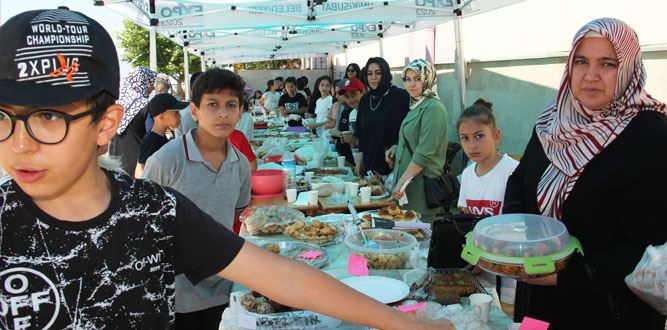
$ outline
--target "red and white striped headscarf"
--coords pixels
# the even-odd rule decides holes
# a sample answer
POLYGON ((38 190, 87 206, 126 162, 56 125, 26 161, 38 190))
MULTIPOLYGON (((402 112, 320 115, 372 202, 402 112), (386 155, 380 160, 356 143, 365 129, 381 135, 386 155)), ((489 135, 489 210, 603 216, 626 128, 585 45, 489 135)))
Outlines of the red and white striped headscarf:
POLYGON ((624 22, 611 18, 601 18, 590 22, 580 29, 575 36, 572 47, 560 86, 557 98, 539 117, 536 124, 536 132, 547 157, 551 163, 542 175, 537 191, 538 205, 543 215, 559 218, 564 203, 588 163, 617 137, 640 111, 657 111, 665 113, 665 104, 656 100, 643 90, 646 75, 642 60, 639 41, 634 30, 624 22), (571 91, 570 82, 571 67, 575 51, 583 39, 591 32, 607 38, 612 44, 619 62, 616 87, 614 97, 610 104, 601 110, 592 110, 585 107, 576 99, 571 91))

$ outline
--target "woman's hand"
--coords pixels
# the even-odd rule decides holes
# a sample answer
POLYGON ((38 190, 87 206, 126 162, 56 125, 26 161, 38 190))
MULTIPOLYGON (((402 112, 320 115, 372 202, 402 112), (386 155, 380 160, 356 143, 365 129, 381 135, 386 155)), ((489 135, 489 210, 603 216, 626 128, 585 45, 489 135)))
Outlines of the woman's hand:
POLYGON ((385 160, 387 164, 388 164, 390 168, 393 168, 397 146, 395 145, 394 145, 385 151, 385 160))
POLYGON ((392 197, 396 199, 396 200, 400 200, 404 195, 405 193, 400 191, 400 190, 404 184, 404 182, 400 181, 396 183, 392 192, 392 197))
POLYGON ((557 284, 557 273, 546 276, 538 278, 530 279, 524 279, 523 282, 533 285, 548 286, 556 286, 557 284))
POLYGON ((355 145, 357 144, 357 140, 355 136, 350 132, 348 131, 343 131, 345 132, 341 132, 342 140, 343 142, 351 145, 355 145))

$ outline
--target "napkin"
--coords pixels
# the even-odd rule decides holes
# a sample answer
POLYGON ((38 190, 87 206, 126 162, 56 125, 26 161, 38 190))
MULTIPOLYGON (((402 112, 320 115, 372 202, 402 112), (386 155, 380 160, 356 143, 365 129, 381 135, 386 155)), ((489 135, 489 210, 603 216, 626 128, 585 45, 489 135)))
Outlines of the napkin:
POLYGON ((349 254, 348 267, 348 273, 354 276, 368 276, 369 274, 367 264, 368 262, 366 258, 353 254, 349 254))
POLYGON ((421 309, 425 307, 425 303, 424 302, 420 302, 420 303, 413 305, 402 305, 398 306, 399 311, 404 312, 412 312, 421 309))
MULTIPOLYGON (((399 200, 399 206, 401 206, 409 203, 408 202, 407 196, 405 193, 399 200)), ((400 192, 404 193, 406 188, 407 188, 408 184, 412 182, 413 177, 410 177, 403 185, 400 190, 400 192)))
POLYGON ((322 253, 323 252, 315 251, 309 251, 298 255, 297 257, 299 257, 305 259, 317 259, 322 253))
POLYGON ((528 317, 524 317, 522 322, 519 328, 519 330, 544 330, 548 329, 550 323, 539 320, 528 317))
POLYGON ((297 197, 296 201, 291 205, 295 206, 308 206, 308 203, 307 192, 300 192, 297 197))

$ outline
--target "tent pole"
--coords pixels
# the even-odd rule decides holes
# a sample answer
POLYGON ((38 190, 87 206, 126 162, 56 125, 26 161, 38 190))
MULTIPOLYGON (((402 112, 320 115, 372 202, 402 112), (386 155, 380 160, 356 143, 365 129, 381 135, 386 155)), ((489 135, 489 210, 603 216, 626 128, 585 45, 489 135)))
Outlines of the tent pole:
POLYGON ((383 37, 379 37, 379 43, 380 57, 384 58, 384 46, 383 37))
POLYGON ((204 57, 202 55, 200 59, 201 65, 201 72, 205 72, 206 70, 206 62, 204 57))
POLYGON ((149 63, 150 69, 156 72, 157 72, 157 60, 156 39, 156 27, 152 25, 149 29, 149 63))
POLYGON ((459 87, 460 105, 460 110, 461 112, 465 109, 466 105, 466 83, 465 60, 463 54, 462 44, 461 29, 461 16, 457 15, 454 20, 455 33, 456 45, 456 63, 455 63, 458 73, 458 78, 460 83, 459 87))
POLYGON ((184 81, 186 98, 189 99, 190 97, 190 91, 189 78, 189 64, 188 51, 187 47, 183 47, 184 57, 184 77, 185 77, 184 81))
POLYGON ((349 54, 348 49, 346 46, 344 49, 345 61, 346 68, 349 64, 349 54))

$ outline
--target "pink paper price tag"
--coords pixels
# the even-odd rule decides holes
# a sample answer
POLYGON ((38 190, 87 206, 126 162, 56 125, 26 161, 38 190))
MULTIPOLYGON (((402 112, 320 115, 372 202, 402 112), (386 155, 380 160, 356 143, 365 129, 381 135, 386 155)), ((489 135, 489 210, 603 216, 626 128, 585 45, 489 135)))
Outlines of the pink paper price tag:
POLYGON ((310 259, 310 260, 319 258, 322 254, 322 252, 316 251, 308 251, 298 255, 297 257, 304 259, 310 259))
POLYGON ((519 330, 544 330, 548 329, 550 323, 528 317, 524 317, 521 324, 519 328, 519 330))
POLYGON ((413 305, 404 305, 398 306, 398 310, 402 312, 412 312, 421 309, 425 307, 425 303, 424 302, 420 302, 420 303, 413 305))
POLYGON ((348 269, 348 273, 354 276, 368 276, 369 274, 367 265, 368 263, 367 259, 363 257, 352 254, 349 254, 348 269))

